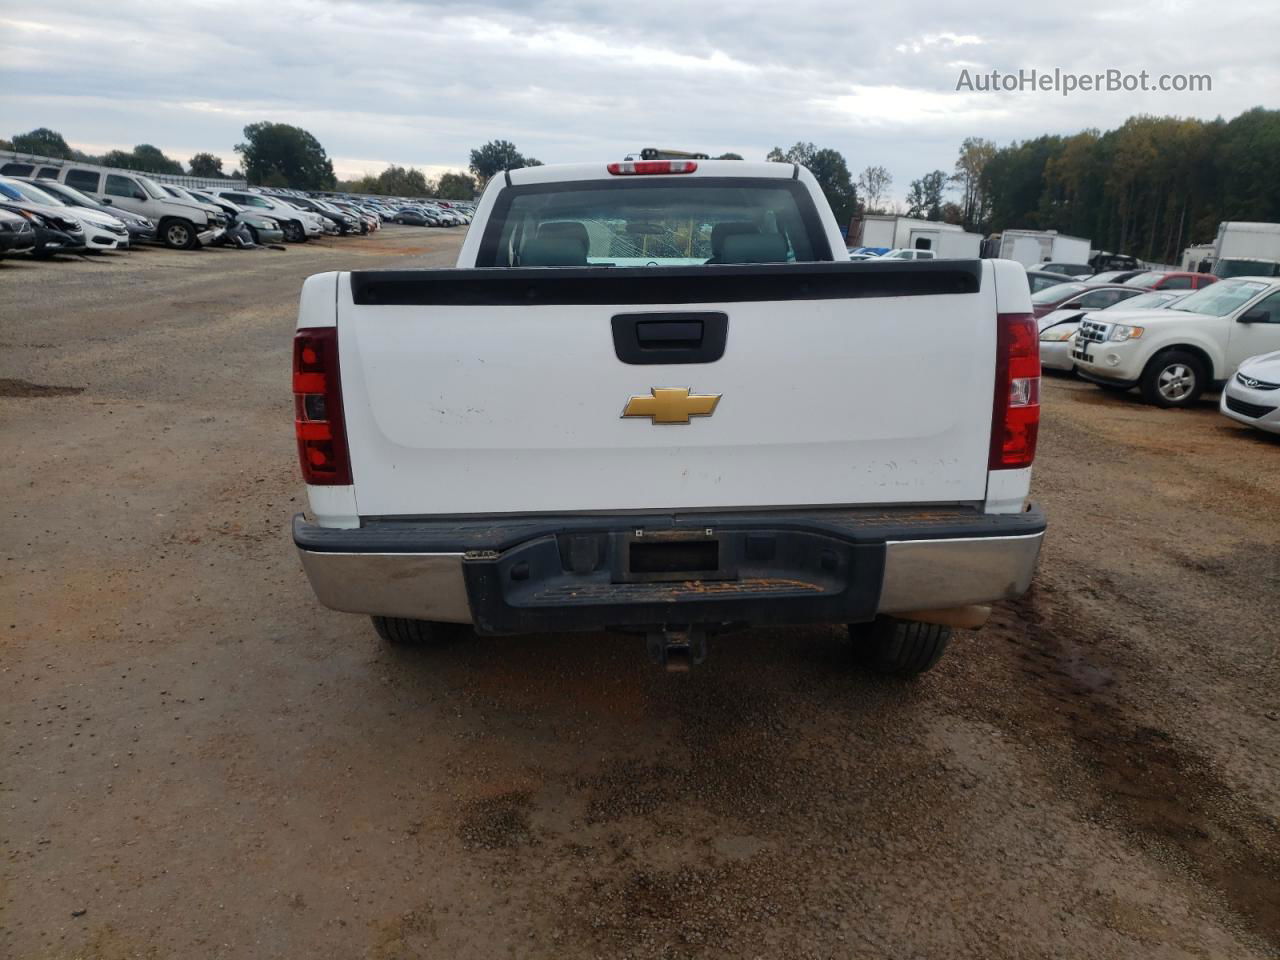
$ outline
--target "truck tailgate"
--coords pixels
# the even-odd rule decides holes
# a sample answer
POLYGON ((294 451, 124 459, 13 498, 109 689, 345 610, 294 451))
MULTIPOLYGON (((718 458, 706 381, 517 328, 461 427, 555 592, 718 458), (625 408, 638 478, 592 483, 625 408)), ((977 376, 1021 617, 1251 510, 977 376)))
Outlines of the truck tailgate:
POLYGON ((362 517, 979 501, 985 496, 995 362, 996 302, 991 265, 980 260, 890 264, 838 263, 636 269, 582 268, 468 269, 354 273, 337 278, 337 316, 343 399, 357 508, 362 517), (662 423, 673 412, 692 412, 688 422, 662 423), (723 354, 715 359, 715 336, 723 326, 723 354), (693 397, 659 392, 662 388, 690 388, 693 397))

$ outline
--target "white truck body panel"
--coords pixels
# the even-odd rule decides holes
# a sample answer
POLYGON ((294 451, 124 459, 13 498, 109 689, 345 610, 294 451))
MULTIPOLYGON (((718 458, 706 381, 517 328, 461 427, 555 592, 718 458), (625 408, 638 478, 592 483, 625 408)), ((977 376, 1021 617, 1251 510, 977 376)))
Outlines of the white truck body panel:
POLYGON ((934 250, 938 259, 970 259, 979 257, 982 235, 958 230, 925 231, 921 230, 912 231, 910 242, 911 248, 919 248, 917 236, 926 236, 931 242, 929 249, 934 250))
POLYGON ((633 366, 617 360, 610 332, 611 315, 681 309, 681 304, 473 307, 361 306, 352 303, 350 284, 339 276, 337 317, 356 504, 362 516, 741 507, 755 505, 876 504, 981 501, 986 491, 996 304, 993 269, 988 263, 981 294, 873 300, 699 304, 698 309, 728 313, 731 334, 725 356, 713 365, 633 366), (647 394, 653 386, 685 386, 724 397, 712 417, 666 428, 619 415, 630 396, 647 394))
POLYGON ((1280 261, 1280 224, 1255 222, 1222 222, 1214 246, 1214 259, 1239 258, 1280 261))
POLYGON ((1015 260, 1027 268, 1033 268, 1039 264, 1049 262, 1071 263, 1080 264, 1089 262, 1091 240, 1066 235, 1050 230, 1039 231, 1010 229, 1002 232, 999 254, 1001 258, 1015 260))
MULTIPOLYGON (((916 245, 913 239, 917 236, 932 240, 941 234, 961 234, 966 233, 960 225, 917 218, 883 215, 868 215, 863 218, 860 230, 861 246, 915 249, 916 245)), ((938 254, 946 257, 967 256, 976 256, 977 246, 972 254, 938 254)), ((935 242, 927 249, 938 249, 935 242)), ((979 244, 982 237, 975 235, 979 244)))

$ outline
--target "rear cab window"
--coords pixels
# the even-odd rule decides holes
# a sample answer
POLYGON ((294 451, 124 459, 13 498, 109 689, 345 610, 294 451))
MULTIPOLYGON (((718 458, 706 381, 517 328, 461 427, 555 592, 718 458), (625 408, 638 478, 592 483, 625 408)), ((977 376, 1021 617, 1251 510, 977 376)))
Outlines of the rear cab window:
POLYGON ((510 187, 501 192, 489 217, 477 259, 478 267, 539 266, 679 266, 728 263, 827 261, 833 260, 817 210, 804 184, 792 180, 705 177, 692 180, 571 181, 510 187))

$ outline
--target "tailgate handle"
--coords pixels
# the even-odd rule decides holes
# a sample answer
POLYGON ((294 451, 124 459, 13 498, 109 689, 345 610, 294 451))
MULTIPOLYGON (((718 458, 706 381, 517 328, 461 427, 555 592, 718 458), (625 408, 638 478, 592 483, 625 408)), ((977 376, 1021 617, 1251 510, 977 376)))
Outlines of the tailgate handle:
POLYGON ((662 313, 620 314, 612 317, 612 330, 616 355, 622 362, 630 364, 674 364, 715 362, 723 356, 727 338, 728 316, 719 312, 691 312, 687 313, 662 313))
POLYGON ((637 341, 642 348, 649 349, 668 347, 680 347, 697 346, 702 343, 704 327, 702 320, 674 321, 647 320, 636 323, 637 341))

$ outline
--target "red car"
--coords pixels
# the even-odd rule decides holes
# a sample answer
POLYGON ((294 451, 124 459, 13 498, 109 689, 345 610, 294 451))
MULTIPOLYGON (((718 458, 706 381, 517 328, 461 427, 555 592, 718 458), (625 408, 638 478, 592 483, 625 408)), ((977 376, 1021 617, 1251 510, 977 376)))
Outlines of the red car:
POLYGON ((1151 290, 1198 290, 1220 279, 1213 274, 1181 271, 1149 271, 1130 278, 1125 284, 1151 290))
POLYGON ((1126 284, 1088 284, 1081 282, 1065 282, 1040 290, 1031 296, 1034 315, 1039 318, 1059 309, 1079 308, 1083 310, 1102 309, 1122 300, 1140 293, 1142 289, 1126 284))

